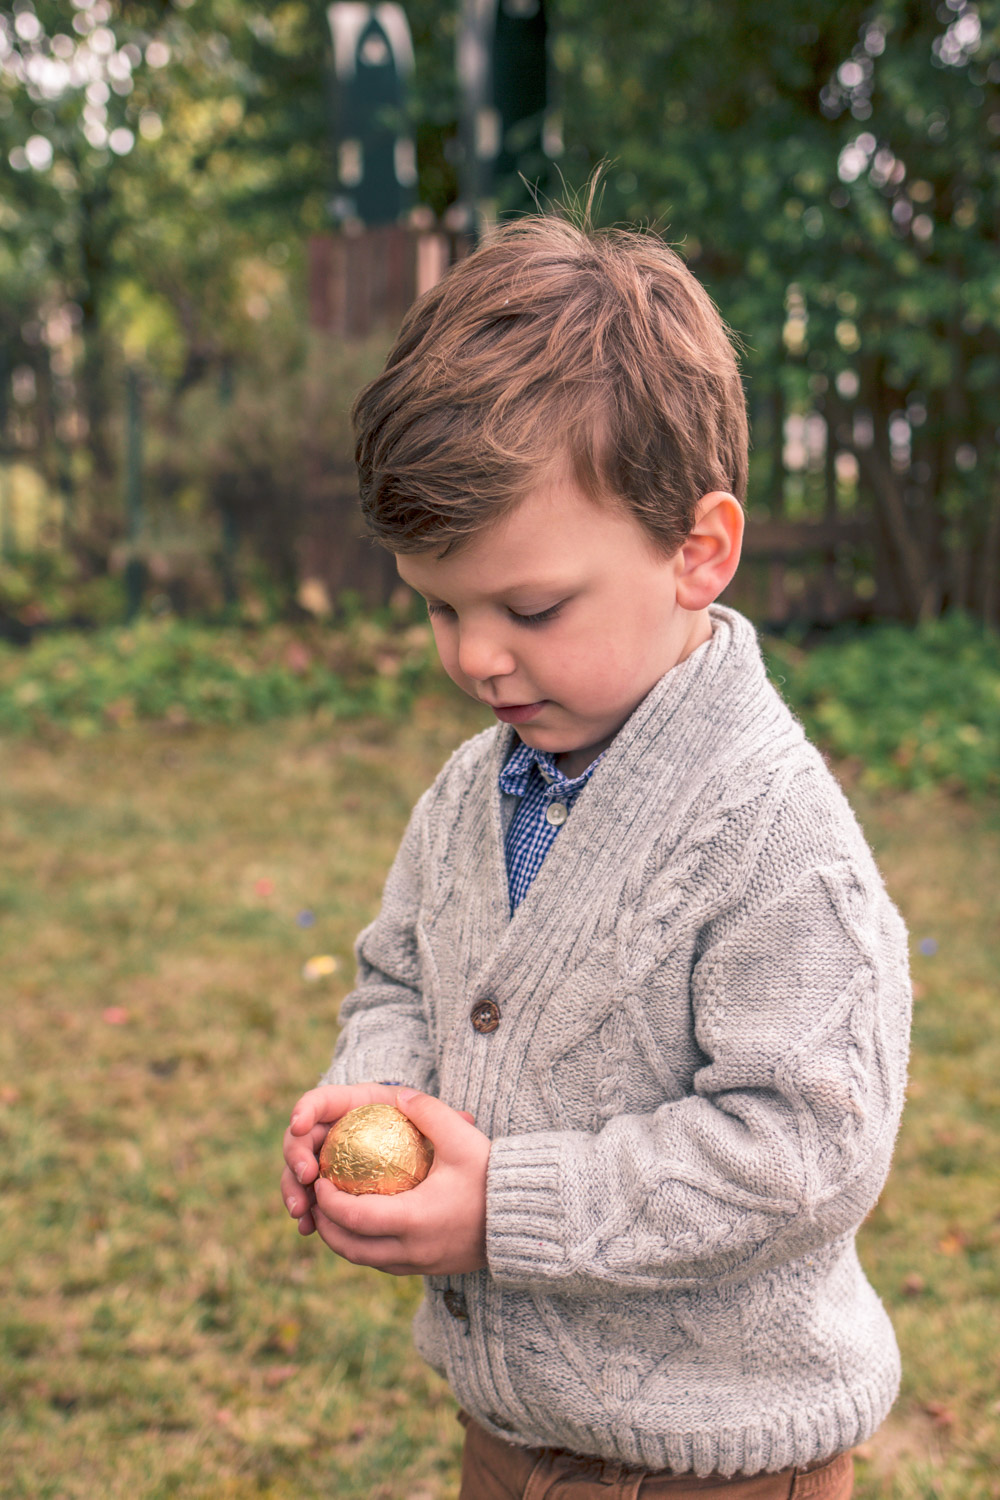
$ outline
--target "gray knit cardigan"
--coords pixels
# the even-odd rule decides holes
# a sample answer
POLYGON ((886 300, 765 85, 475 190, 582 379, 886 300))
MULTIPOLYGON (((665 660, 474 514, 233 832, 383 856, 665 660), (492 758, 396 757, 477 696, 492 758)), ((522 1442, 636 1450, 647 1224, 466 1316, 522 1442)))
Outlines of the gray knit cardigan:
POLYGON ((898 1387, 898 1351, 887 1313, 860 1268, 853 1237, 884 1184, 903 1101, 910 1004, 906 933, 843 794, 767 678, 752 625, 731 609, 712 607, 713 638, 660 680, 623 726, 581 796, 519 909, 510 917, 503 845, 513 803, 496 784, 514 734, 500 725, 464 743, 418 803, 387 882, 380 915, 358 939, 359 984, 342 1005, 343 1031, 326 1082, 400 1079, 471 1112, 492 1141, 487 1190, 487 1270, 430 1279, 413 1327, 418 1347, 480 1424, 515 1445, 550 1445, 678 1472, 752 1473, 820 1460, 867 1438, 885 1417, 898 1387), (471 1014, 486 999, 499 1009, 497 1027, 478 1031, 471 1014))

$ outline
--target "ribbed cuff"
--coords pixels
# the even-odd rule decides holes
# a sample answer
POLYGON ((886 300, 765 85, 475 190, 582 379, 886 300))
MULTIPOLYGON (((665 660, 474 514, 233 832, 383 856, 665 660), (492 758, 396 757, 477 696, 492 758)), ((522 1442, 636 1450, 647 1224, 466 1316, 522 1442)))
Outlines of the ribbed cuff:
POLYGON ((522 1286, 559 1278, 565 1266, 565 1215, 560 1193, 562 1155, 552 1135, 499 1138, 492 1143, 488 1168, 486 1249, 490 1272, 499 1285, 522 1286))

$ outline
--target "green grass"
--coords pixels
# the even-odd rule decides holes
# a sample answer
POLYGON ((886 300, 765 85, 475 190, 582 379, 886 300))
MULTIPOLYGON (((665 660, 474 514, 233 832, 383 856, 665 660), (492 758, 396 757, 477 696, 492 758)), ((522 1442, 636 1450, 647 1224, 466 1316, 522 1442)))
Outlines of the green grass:
MULTIPOLYGON (((0 917, 5 1023, 0 1036, 0 1452, 0 1496, 40 1500, 270 1496, 277 1500, 447 1500, 456 1493, 460 1432, 448 1390, 411 1350, 408 1326, 420 1285, 337 1262, 315 1238, 302 1242, 279 1204, 280 1139, 290 1105, 327 1063, 356 931, 371 914, 409 806, 457 740, 483 722, 444 698, 422 698, 406 724, 366 720, 324 727, 308 721, 191 731, 146 729, 43 744, 23 737, 0 742, 0 917), (339 958, 335 978, 307 984, 301 965, 317 952, 339 958)), ((907 1372, 898 1408, 859 1462, 858 1500, 997 1500, 998 1394, 1000 1020, 997 1016, 997 892, 1000 888, 1000 819, 993 808, 928 794, 855 790, 851 792, 913 935, 918 997, 911 1099, 889 1189, 862 1233, 862 1259, 897 1323, 907 1372), (936 939, 934 955, 919 953, 920 938, 936 939)))

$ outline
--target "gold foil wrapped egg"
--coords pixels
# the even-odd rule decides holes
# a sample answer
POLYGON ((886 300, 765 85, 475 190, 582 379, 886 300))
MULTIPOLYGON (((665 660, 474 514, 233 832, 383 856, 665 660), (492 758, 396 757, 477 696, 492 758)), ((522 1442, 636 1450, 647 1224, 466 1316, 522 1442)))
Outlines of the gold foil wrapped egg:
POLYGON ((321 1175, 343 1191, 353 1194, 394 1194, 414 1188, 426 1177, 433 1159, 433 1146, 400 1110, 389 1104, 369 1104, 350 1111, 332 1126, 321 1149, 319 1161, 321 1175))

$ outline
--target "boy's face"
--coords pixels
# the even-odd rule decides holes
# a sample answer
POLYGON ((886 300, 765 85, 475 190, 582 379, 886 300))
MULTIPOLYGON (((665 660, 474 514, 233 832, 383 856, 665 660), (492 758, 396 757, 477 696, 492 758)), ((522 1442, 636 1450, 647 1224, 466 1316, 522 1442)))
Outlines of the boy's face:
POLYGON ((501 520, 440 558, 433 551, 396 556, 399 576, 425 597, 444 670, 463 691, 494 709, 499 719, 514 724, 523 742, 557 756, 563 773, 575 777, 603 750, 660 677, 712 635, 707 609, 682 608, 677 599, 678 581, 685 573, 684 548, 670 559, 656 552, 637 520, 624 508, 592 501, 566 476, 543 482, 501 520))

